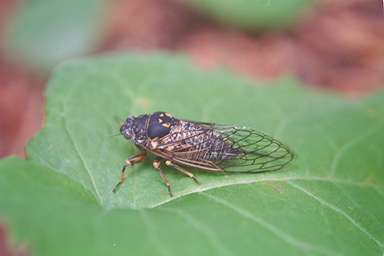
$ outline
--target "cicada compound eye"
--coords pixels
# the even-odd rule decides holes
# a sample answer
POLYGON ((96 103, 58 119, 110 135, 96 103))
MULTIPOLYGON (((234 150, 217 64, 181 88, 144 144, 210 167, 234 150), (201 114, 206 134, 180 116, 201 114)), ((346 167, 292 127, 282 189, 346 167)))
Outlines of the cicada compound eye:
POLYGON ((132 118, 127 118, 126 121, 124 121, 120 128, 120 132, 124 137, 128 139, 132 139, 133 135, 131 131, 132 131, 132 129, 133 123, 134 123, 132 118))

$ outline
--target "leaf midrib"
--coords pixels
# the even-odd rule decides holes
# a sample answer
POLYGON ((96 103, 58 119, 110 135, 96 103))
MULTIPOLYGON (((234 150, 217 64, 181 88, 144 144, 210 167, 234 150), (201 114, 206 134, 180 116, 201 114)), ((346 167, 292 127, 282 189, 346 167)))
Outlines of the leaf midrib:
POLYGON ((227 184, 223 184, 219 187, 215 183, 210 186, 202 188, 197 186, 191 190, 189 189, 182 191, 178 194, 171 198, 166 199, 159 203, 151 206, 151 208, 157 207, 172 201, 176 199, 192 193, 202 192, 213 189, 217 188, 222 188, 234 185, 241 185, 254 184, 262 182, 282 182, 287 183, 291 181, 299 181, 320 182, 324 182, 334 184, 339 184, 352 186, 357 187, 368 188, 376 190, 383 190, 384 186, 376 185, 371 183, 351 181, 351 180, 340 179, 336 179, 332 177, 310 176, 292 176, 288 177, 264 177, 257 180, 253 180, 245 179, 241 181, 237 181, 234 183, 227 184))

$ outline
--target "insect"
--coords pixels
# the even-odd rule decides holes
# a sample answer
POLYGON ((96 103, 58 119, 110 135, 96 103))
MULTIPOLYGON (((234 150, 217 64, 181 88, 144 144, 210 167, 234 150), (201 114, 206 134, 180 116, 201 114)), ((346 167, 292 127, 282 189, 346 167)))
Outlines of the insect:
POLYGON ((120 132, 125 138, 132 141, 139 148, 139 153, 127 159, 121 171, 118 182, 113 189, 114 193, 125 180, 125 171, 127 167, 132 166, 144 160, 148 152, 156 156, 153 166, 159 173, 171 197, 173 196, 171 185, 161 167, 162 161, 167 166, 171 167, 199 183, 194 174, 186 169, 186 167, 193 167, 207 171, 221 173, 226 172, 259 173, 279 170, 290 162, 294 157, 292 151, 282 143, 271 137, 251 129, 227 125, 222 125, 178 119, 165 112, 155 112, 155 113, 129 117, 121 125, 120 132))

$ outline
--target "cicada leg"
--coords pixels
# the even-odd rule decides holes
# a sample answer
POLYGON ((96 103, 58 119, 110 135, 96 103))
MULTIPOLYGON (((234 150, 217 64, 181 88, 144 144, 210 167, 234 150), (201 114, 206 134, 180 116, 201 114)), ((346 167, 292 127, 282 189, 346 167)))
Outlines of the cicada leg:
POLYGON ((182 167, 174 163, 170 160, 166 160, 165 163, 167 166, 172 167, 179 171, 185 175, 189 177, 195 181, 195 183, 200 184, 200 183, 197 179, 194 174, 186 170, 182 167))
POLYGON ((156 158, 153 162, 153 167, 157 170, 158 170, 161 177, 164 183, 167 187, 169 193, 172 198, 173 196, 171 186, 171 185, 168 179, 165 175, 163 171, 160 167, 161 161, 159 158, 156 158))
POLYGON ((128 166, 133 166, 133 165, 142 161, 145 159, 145 154, 147 154, 143 151, 138 154, 131 157, 126 160, 124 166, 123 166, 119 176, 119 181, 114 187, 112 191, 114 194, 120 186, 120 185, 124 183, 125 177, 125 171, 128 166))

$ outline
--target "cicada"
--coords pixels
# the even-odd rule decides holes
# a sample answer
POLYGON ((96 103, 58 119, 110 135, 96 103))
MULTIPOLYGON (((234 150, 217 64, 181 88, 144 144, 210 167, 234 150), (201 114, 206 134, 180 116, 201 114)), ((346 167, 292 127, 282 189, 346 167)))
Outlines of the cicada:
POLYGON ((137 154, 128 158, 122 168, 118 182, 113 189, 113 193, 124 181, 126 168, 134 165, 144 160, 148 152, 156 156, 152 166, 158 171, 172 198, 173 195, 171 185, 161 167, 162 163, 176 170, 192 179, 198 184, 200 184, 194 174, 185 168, 192 167, 207 171, 221 173, 228 172, 259 173, 279 170, 289 163, 294 157, 292 151, 285 145, 272 137, 248 128, 179 119, 166 112, 155 112, 155 113, 129 117, 121 125, 120 132, 125 138, 132 141, 139 150, 137 154))

